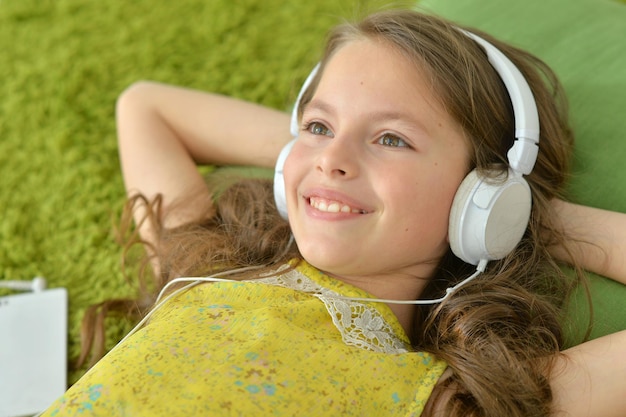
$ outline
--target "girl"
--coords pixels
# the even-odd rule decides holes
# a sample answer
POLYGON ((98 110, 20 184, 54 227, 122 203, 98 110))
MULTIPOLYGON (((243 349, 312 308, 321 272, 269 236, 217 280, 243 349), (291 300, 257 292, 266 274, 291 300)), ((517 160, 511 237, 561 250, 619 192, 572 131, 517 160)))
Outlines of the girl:
MULTIPOLYGON (((233 99, 143 81, 129 88, 117 102, 121 162, 132 211, 155 272, 157 291, 180 276, 212 276, 210 286, 199 279, 161 299, 147 321, 109 353, 45 413, 45 415, 273 415, 558 416, 623 415, 626 410, 626 366, 621 355, 626 345, 624 332, 563 351, 559 317, 566 290, 575 284, 562 273, 556 258, 626 282, 626 266, 618 261, 626 243, 624 216, 560 202, 573 145, 561 89, 553 73, 537 58, 479 33, 513 62, 530 86, 541 122, 540 148, 534 167, 523 168, 533 198, 529 216, 522 213, 495 240, 509 241, 509 227, 523 226, 511 252, 468 255, 457 244, 450 213, 470 171, 497 185, 518 175, 507 153, 514 145, 517 111, 481 40, 438 18, 411 11, 390 11, 372 15, 356 25, 341 25, 330 34, 326 51, 296 107, 298 139, 279 167, 278 185, 284 187, 288 221, 282 219, 275 205, 271 181, 257 180, 238 182, 215 199, 197 169, 197 164, 273 166, 290 137, 290 115, 233 99), (601 234, 603 225, 619 232, 601 234)), ((513 210, 527 203, 523 197, 513 210)))

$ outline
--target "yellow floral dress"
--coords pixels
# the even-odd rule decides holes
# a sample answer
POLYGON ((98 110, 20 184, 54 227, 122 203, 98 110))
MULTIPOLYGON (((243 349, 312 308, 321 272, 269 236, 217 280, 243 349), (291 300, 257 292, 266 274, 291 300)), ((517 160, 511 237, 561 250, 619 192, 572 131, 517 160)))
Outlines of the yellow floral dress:
POLYGON ((114 349, 89 371, 44 413, 46 417, 79 416, 419 416, 435 384, 447 365, 426 353, 409 351, 407 337, 389 308, 385 304, 352 300, 340 297, 371 297, 364 291, 327 276, 304 262, 295 269, 245 282, 222 282, 197 285, 174 297, 157 310, 147 324, 114 349))

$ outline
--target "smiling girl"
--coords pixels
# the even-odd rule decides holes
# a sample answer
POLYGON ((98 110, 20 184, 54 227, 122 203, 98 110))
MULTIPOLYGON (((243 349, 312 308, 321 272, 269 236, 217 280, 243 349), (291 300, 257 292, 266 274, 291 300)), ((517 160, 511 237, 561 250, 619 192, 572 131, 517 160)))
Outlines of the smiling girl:
POLYGON ((513 252, 477 263, 461 261, 450 249, 450 215, 459 187, 472 169, 497 182, 508 169, 507 151, 514 145, 515 119, 508 91, 479 43, 446 20, 405 10, 377 13, 354 25, 341 25, 332 32, 318 70, 305 88, 297 107, 296 139, 282 166, 288 222, 278 214, 270 181, 250 180, 236 183, 215 200, 196 166, 201 164, 274 166, 283 146, 291 140, 290 115, 231 98, 148 82, 136 83, 122 95, 118 103, 120 155, 129 201, 143 243, 147 245, 158 289, 180 276, 214 276, 169 294, 150 314, 149 319, 106 356, 48 410, 47 415, 338 415, 472 416, 623 415, 625 411, 626 369, 621 353, 626 346, 626 334, 616 334, 563 351, 559 320, 567 289, 574 284, 560 269, 554 254, 571 263, 585 250, 584 266, 625 282, 626 266, 617 262, 600 262, 585 249, 598 246, 612 257, 624 248, 626 236, 598 237, 589 231, 597 225, 624 225, 624 216, 576 206, 556 200, 563 192, 573 145, 561 89, 553 73, 539 59, 480 33, 519 68, 534 95, 541 126, 540 149, 534 169, 526 176, 533 201, 527 226, 513 252), (576 231, 561 219, 582 219, 576 231), (567 243, 563 224, 579 243, 567 243))
MULTIPOLYGON (((284 171, 290 227, 302 257, 323 271, 331 271, 334 277, 363 289, 381 298, 402 299, 417 299, 448 247, 446 239, 450 207, 454 196, 469 167, 469 147, 460 128, 437 100, 428 79, 415 70, 415 65, 384 41, 364 39, 349 42, 328 62, 314 96, 303 108, 302 129, 285 165, 284 171)), ((411 327, 414 307, 391 306, 406 329, 411 327)))

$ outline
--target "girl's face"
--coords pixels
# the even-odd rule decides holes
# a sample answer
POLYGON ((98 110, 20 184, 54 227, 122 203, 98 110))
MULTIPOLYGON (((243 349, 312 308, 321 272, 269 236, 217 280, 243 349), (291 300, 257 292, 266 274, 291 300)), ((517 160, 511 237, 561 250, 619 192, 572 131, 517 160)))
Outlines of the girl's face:
POLYGON ((321 270, 352 283, 369 281, 390 282, 370 279, 382 275, 423 284, 408 284, 406 298, 416 297, 425 281, 412 279, 430 277, 438 261, 447 249, 448 218, 453 197, 469 166, 468 146, 461 129, 446 112, 435 97, 429 78, 408 59, 384 42, 363 39, 350 42, 337 51, 327 64, 314 96, 304 109, 300 134, 286 162, 284 170, 290 224, 299 249, 306 260, 321 270))

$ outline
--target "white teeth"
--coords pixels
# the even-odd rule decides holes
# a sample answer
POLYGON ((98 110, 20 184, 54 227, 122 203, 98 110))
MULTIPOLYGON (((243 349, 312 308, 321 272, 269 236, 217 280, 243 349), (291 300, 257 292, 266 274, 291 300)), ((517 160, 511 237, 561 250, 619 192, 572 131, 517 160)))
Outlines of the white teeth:
POLYGON ((341 212, 344 213, 362 213, 362 211, 358 209, 354 209, 348 205, 333 201, 328 201, 314 198, 310 198, 310 202, 311 206, 322 212, 337 213, 341 212))

